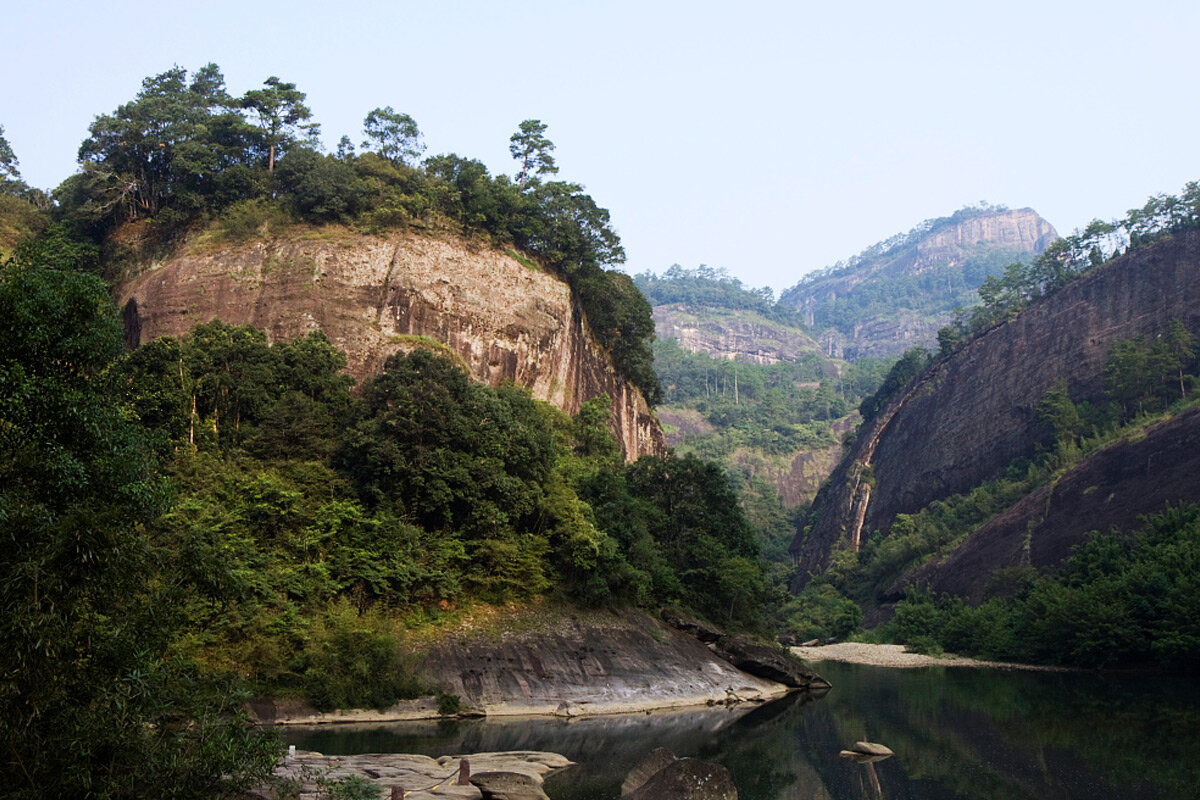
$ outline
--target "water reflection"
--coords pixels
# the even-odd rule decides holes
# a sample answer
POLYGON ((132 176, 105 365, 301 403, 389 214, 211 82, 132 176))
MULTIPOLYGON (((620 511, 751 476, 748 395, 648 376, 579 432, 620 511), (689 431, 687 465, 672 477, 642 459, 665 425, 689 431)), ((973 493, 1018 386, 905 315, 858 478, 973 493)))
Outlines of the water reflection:
POLYGON ((797 693, 765 705, 571 720, 534 719, 325 727, 284 730, 287 742, 328 753, 392 751, 433 754, 515 749, 543 749, 563 753, 580 765, 550 778, 546 788, 553 800, 616 800, 624 774, 653 747, 664 746, 676 753, 722 763, 730 769, 742 800, 891 800, 1091 798, 1185 798, 1198 796, 1200 751, 1194 732, 1200 719, 1200 699, 1194 681, 1182 678, 1028 673, 957 669, 896 670, 824 663, 820 670, 835 686, 823 699, 797 693), (838 752, 858 740, 881 742, 896 751, 894 758, 866 764, 840 758, 838 752))

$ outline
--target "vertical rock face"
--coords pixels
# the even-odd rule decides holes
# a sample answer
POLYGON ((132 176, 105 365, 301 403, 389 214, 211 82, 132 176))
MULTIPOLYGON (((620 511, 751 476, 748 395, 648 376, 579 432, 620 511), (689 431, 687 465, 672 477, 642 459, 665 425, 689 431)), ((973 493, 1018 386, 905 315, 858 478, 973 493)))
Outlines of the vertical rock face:
POLYGON ((704 352, 715 358, 740 359, 759 364, 797 361, 808 353, 820 352, 820 346, 803 331, 764 319, 749 310, 732 310, 709 307, 693 307, 683 303, 656 305, 653 309, 656 334, 660 339, 676 339, 682 348, 694 353, 704 352))
POLYGON ((1193 330, 1200 329, 1200 232, 1193 231, 1125 256, 1087 276, 982 335, 925 372, 860 431, 856 442, 817 496, 810 535, 798 535, 791 548, 805 572, 817 572, 828 566, 831 550, 839 540, 857 541, 873 530, 887 531, 897 513, 913 513, 936 499, 966 491, 996 475, 1017 457, 1033 455, 1040 434, 1035 409, 1048 390, 1062 377, 1076 401, 1099 399, 1103 391, 1103 368, 1114 339, 1158 335, 1174 317, 1193 330))
POLYGON ((348 357, 348 372, 360 381, 378 372, 390 354, 420 346, 445 346, 459 356, 475 379, 495 385, 508 380, 529 389, 534 396, 574 414, 585 401, 604 393, 613 399, 613 427, 627 459, 666 451, 661 429, 638 389, 616 375, 609 358, 592 337, 582 311, 564 280, 524 265, 505 253, 471 246, 466 242, 405 233, 382 238, 343 233, 306 237, 302 235, 202 252, 183 252, 116 287, 116 297, 124 310, 127 338, 132 346, 160 336, 184 334, 195 324, 216 318, 231 324, 248 324, 265 331, 271 340, 285 340, 321 329, 348 357))

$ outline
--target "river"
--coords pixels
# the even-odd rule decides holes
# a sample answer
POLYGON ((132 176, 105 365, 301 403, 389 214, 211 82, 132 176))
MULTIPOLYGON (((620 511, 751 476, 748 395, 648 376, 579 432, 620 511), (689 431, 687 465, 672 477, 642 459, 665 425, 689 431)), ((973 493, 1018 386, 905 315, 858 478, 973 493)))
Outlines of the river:
POLYGON ((901 669, 823 662, 817 667, 835 688, 818 698, 797 694, 763 705, 563 720, 542 718, 283 728, 284 742, 324 753, 406 752, 436 755, 519 749, 548 750, 564 754, 579 764, 547 779, 546 790, 553 800, 616 800, 625 773, 653 747, 664 746, 678 754, 723 763, 730 770, 742 800, 1006 800, 1179 799, 1200 797, 1200 691, 1194 679, 1176 676, 1051 673, 944 667, 901 669), (863 738, 893 748, 895 756, 868 766, 839 758, 839 750, 863 738))

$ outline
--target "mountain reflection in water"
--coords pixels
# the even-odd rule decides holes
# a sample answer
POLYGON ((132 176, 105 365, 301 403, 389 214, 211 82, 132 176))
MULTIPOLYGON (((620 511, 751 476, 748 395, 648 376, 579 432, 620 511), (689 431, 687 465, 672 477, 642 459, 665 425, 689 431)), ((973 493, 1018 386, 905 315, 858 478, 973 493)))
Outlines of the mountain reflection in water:
POLYGON ((326 753, 399 752, 443 754, 532 749, 560 752, 579 764, 548 779, 545 789, 553 800, 616 800, 624 775, 654 746, 726 765, 743 800, 887 800, 1094 798, 1192 798, 1200 785, 1200 694, 1193 679, 1175 676, 1109 676, 1079 673, 1045 673, 956 668, 902 670, 823 662, 818 669, 835 687, 822 698, 795 693, 769 704, 565 720, 544 718, 297 727, 281 729, 286 743, 326 753), (876 741, 894 749, 896 756, 867 765, 838 757, 838 752, 858 740, 876 741))

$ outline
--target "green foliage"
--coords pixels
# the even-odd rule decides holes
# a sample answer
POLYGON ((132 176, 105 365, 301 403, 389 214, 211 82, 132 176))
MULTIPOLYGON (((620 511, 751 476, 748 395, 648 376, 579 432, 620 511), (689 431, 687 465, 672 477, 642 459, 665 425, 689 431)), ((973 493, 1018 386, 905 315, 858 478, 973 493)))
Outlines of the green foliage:
POLYGON ((314 141, 320 126, 308 122, 312 113, 304 104, 305 94, 297 89, 294 83, 283 82, 273 75, 265 80, 262 88, 248 91, 238 102, 238 107, 249 111, 255 116, 268 152, 268 172, 273 172, 276 159, 298 140, 298 133, 314 141))
POLYGON ((182 623, 175 580, 162 578, 162 553, 147 534, 167 500, 129 410, 110 390, 104 373, 122 350, 121 330, 101 280, 79 272, 11 262, 0 267, 0 333, 6 344, 0 360, 0 532, 5 544, 0 564, 0 633, 6 645, 0 652, 0 744, 6 754, 0 772, 10 797, 139 796, 151 790, 166 797, 204 797, 245 787, 264 776, 274 760, 274 745, 250 731, 235 711, 239 698, 228 689, 198 677, 194 668, 168 650, 175 630, 182 623))
POLYGON ((394 704, 398 699, 419 697, 427 689, 416 676, 414 661, 402 654, 395 638, 387 632, 378 630, 378 625, 387 623, 378 617, 362 616, 350 603, 342 602, 332 606, 323 616, 317 618, 305 647, 297 658, 306 677, 304 686, 307 698, 320 710, 372 707, 382 709, 394 704))
POLYGON ((694 269, 686 269, 675 263, 660 276, 648 271, 634 276, 635 283, 654 305, 682 303, 694 306, 753 311, 775 322, 801 329, 807 328, 800 313, 774 303, 773 292, 770 287, 752 289, 744 287, 739 279, 729 275, 726 269, 702 265, 694 269))
POLYGON ((1173 508, 1148 518, 1139 532, 1095 534, 1076 550, 1061 573, 1028 580, 1024 588, 1012 598, 995 598, 975 608, 954 597, 933 598, 928 592, 910 589, 888 628, 888 634, 901 643, 933 642, 955 652, 992 658, 1087 667, 1147 665, 1191 670, 1200 665, 1200 626, 1196 622, 1200 604, 1200 585, 1195 571, 1200 565, 1200 506, 1173 508))
POLYGON ((334 778, 323 775, 318 781, 325 795, 331 800, 379 800, 381 793, 380 787, 360 775, 344 775, 334 778))
POLYGON ((862 612, 858 604, 843 595, 829 582, 815 581, 806 586, 801 592, 790 599, 782 608, 783 630, 791 635, 798 641, 842 639, 857 631, 861 624, 862 612))
POLYGON ((538 176, 545 174, 556 174, 558 170, 551 152, 555 149, 554 144, 544 136, 547 126, 539 120, 530 119, 522 122, 517 131, 510 138, 510 153, 521 165, 516 177, 517 183, 521 187, 538 182, 538 176))
POLYGON ((410 165, 416 162, 424 151, 426 146, 421 142, 422 135, 414 119, 407 114, 395 112, 390 105, 385 108, 377 108, 371 111, 364 120, 363 129, 368 140, 361 145, 365 148, 374 147, 379 154, 393 163, 410 165))
POLYGON ((608 215, 577 183, 542 182, 537 176, 556 172, 541 122, 526 120, 512 142, 524 165, 520 186, 505 176, 492 177, 481 162, 446 153, 429 159, 419 169, 415 163, 424 149, 415 121, 389 107, 371 111, 363 126, 374 151, 355 156, 350 146, 329 157, 314 150, 316 126, 297 86, 272 77, 238 99, 227 94, 219 68, 210 63, 190 77, 179 67, 145 80, 135 100, 97 118, 79 152, 83 170, 63 183, 55 193, 64 217, 98 239, 126 221, 150 220, 150 243, 170 242, 207 214, 228 241, 241 241, 281 227, 291 217, 310 223, 348 223, 374 233, 428 219, 457 222, 466 236, 482 234, 501 246, 513 245, 563 276, 571 285, 601 345, 609 352, 615 365, 653 405, 661 394, 649 348, 654 329, 649 306, 625 274, 604 268, 624 261, 625 255, 608 215))
POLYGON ((976 290, 991 276, 999 273, 1007 263, 1021 256, 1021 250, 997 244, 973 243, 958 246, 952 263, 941 265, 924 265, 918 272, 910 267, 920 259, 919 246, 927 238, 974 218, 1007 210, 1002 206, 982 205, 965 207, 947 217, 926 220, 908 232, 875 244, 848 260, 808 275, 780 296, 780 305, 804 308, 811 317, 811 326, 820 329, 832 327, 849 336, 866 320, 898 320, 902 314, 908 325, 913 317, 930 321, 943 319, 957 307, 969 305, 976 301, 976 290), (840 288, 830 293, 825 285, 839 286, 838 280, 852 274, 860 276, 850 292, 840 288))
POLYGON ((117 108, 112 114, 98 116, 78 154, 84 171, 58 195, 70 219, 104 230, 123 221, 154 217, 172 226, 209 208, 227 190, 226 176, 236 177, 235 166, 247 164, 260 140, 235 109, 235 103, 225 90, 223 77, 216 65, 208 64, 188 79, 187 71, 177 67, 143 81, 142 89, 134 100, 117 108))
POLYGON ((859 410, 865 422, 874 418, 892 398, 900 394, 917 375, 931 362, 932 355, 921 346, 908 349, 893 366, 876 392, 872 395, 863 399, 859 410))
POLYGON ((1096 219, 1084 229, 1054 242, 1037 258, 1028 263, 1016 262, 1005 267, 1002 274, 989 276, 978 288, 980 303, 969 315, 962 315, 939 335, 944 354, 986 329, 1010 318, 1027 306, 1054 293, 1074 280, 1120 255, 1141 248, 1179 232, 1200 227, 1200 182, 1193 181, 1186 184, 1180 197, 1161 195, 1150 198, 1143 208, 1130 210, 1124 218, 1107 223, 1096 219))

